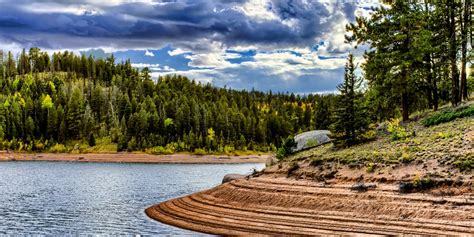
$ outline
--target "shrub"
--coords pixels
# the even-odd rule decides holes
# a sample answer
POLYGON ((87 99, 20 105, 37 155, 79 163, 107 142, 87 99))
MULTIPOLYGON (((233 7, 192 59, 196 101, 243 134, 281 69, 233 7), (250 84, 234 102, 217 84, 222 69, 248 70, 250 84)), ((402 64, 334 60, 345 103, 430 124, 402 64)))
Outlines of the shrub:
POLYGON ((34 145, 34 150, 39 151, 40 151, 44 150, 45 146, 42 142, 36 142, 34 145))
POLYGON ((50 148, 49 151, 55 153, 63 153, 67 152, 67 151, 66 147, 62 144, 56 144, 50 148))
POLYGON ((95 137, 93 133, 90 133, 88 140, 88 144, 91 148, 92 147, 96 145, 96 142, 95 137))
POLYGON ((296 143, 293 137, 291 136, 290 136, 285 139, 282 140, 282 144, 280 148, 278 148, 276 156, 280 160, 284 159, 284 158, 293 153, 293 149, 296 145, 296 143))
POLYGON ((196 155, 206 155, 207 153, 204 149, 198 148, 196 149, 195 149, 193 153, 196 155))
POLYGON ((372 162, 368 163, 367 166, 366 170, 369 174, 370 173, 374 172, 376 165, 372 162))
POLYGON ((400 120, 398 119, 391 119, 387 126, 387 130, 391 135, 392 140, 394 141, 404 139, 409 136, 408 135, 408 134, 403 126, 400 125, 400 120))
POLYGON ((473 169, 474 169, 474 159, 472 158, 466 158, 468 159, 461 160, 454 162, 454 165, 458 167, 461 171, 469 171, 473 169))
POLYGON ((436 138, 445 139, 446 139, 450 138, 454 136, 455 135, 450 132, 440 132, 436 135, 436 138))
POLYGON ((166 155, 173 154, 175 151, 174 145, 168 143, 166 147, 160 146, 155 147, 151 148, 150 153, 156 155, 166 155))
POLYGON ((400 157, 399 160, 403 163, 409 163, 413 161, 415 159, 408 153, 403 152, 400 157))
POLYGON ((443 123, 452 121, 458 118, 468 117, 474 115, 474 106, 464 106, 466 107, 462 107, 455 110, 449 110, 437 113, 427 118, 422 121, 422 124, 427 127, 440 124, 443 123))

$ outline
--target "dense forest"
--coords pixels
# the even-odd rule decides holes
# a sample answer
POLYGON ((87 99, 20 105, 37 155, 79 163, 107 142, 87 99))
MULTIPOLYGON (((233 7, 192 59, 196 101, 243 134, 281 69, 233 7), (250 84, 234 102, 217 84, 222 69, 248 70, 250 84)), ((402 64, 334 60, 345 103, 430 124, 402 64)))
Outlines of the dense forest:
POLYGON ((113 56, 103 59, 75 55, 69 52, 55 53, 51 56, 33 47, 29 52, 24 50, 16 59, 10 52, 1 57, 0 85, 2 89, 0 100, 0 136, 3 140, 2 148, 36 150, 46 149, 57 144, 88 144, 92 146, 98 138, 117 144, 117 151, 132 151, 153 148, 156 153, 203 150, 227 152, 234 150, 248 150, 269 151, 279 144, 282 138, 294 133, 316 128, 327 127, 330 107, 334 96, 308 96, 302 97, 291 94, 276 94, 253 91, 241 91, 202 85, 179 75, 162 77, 152 81, 148 69, 139 70, 132 67, 129 61, 116 64, 113 56))
POLYGON ((284 138, 299 132, 315 129, 331 129, 335 135, 354 143, 370 129, 369 124, 400 116, 407 121, 411 112, 428 109, 437 110, 440 105, 450 103, 455 106, 468 99, 473 87, 473 79, 466 74, 472 51, 469 47, 472 40, 471 1, 453 1, 430 3, 417 3, 401 1, 394 1, 389 8, 374 8, 374 14, 369 18, 358 17, 355 23, 347 25, 346 41, 358 45, 369 45, 370 49, 364 53, 365 61, 361 66, 364 78, 355 75, 356 67, 351 54, 348 61, 344 83, 338 87, 340 95, 297 95, 286 93, 278 93, 225 89, 201 84, 180 75, 151 78, 149 68, 137 69, 132 67, 130 61, 117 62, 113 56, 106 58, 96 58, 77 55, 67 51, 48 54, 37 48, 32 48, 17 55, 0 50, 0 148, 33 151, 69 151, 86 146, 94 147, 98 143, 113 144, 113 150, 124 151, 150 151, 157 154, 183 151, 200 152, 229 152, 237 150, 274 151, 284 138))

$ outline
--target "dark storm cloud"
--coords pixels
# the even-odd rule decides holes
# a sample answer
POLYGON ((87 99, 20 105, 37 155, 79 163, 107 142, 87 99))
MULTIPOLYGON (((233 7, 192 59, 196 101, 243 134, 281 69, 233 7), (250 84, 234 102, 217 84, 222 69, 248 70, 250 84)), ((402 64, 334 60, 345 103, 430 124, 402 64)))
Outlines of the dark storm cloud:
MULTIPOLYGON (((335 22, 332 18, 337 16, 329 13, 326 5, 315 1, 273 0, 268 5, 268 9, 274 12, 278 17, 277 19, 253 19, 237 8, 247 1, 242 0, 222 1, 161 1, 157 4, 152 4, 140 2, 111 5, 85 2, 78 3, 74 2, 73 6, 80 8, 81 12, 60 11, 62 7, 71 9, 71 4, 66 4, 62 1, 52 2, 31 3, 24 1, 20 4, 5 2, 1 3, 0 12, 0 37, 16 43, 28 43, 28 46, 51 47, 57 46, 71 48, 77 48, 87 46, 89 41, 91 47, 107 47, 128 48, 159 47, 166 43, 172 42, 185 45, 190 48, 203 46, 192 46, 204 42, 215 41, 227 46, 246 45, 264 45, 268 47, 283 47, 306 46, 313 43, 315 37, 320 36, 330 30, 335 22), (35 6, 53 10, 36 11, 35 6), (284 24, 288 20, 292 20, 292 25, 284 24), (78 41, 83 41, 78 44, 67 45, 78 41)), ((348 8, 345 4, 342 8, 346 12, 348 8)))

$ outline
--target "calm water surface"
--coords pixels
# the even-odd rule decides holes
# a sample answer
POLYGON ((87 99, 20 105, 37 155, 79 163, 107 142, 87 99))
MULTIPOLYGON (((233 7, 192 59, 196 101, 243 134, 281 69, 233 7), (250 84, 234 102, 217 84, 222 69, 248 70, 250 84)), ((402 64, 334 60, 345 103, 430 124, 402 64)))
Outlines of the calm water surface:
POLYGON ((161 224, 148 218, 144 213, 144 209, 155 203, 212 187, 220 183, 224 175, 228 173, 250 173, 252 168, 262 169, 264 164, 215 164, 211 165, 165 164, 122 164, 86 163, 31 162, 0 162, 0 234, 38 234, 42 235, 87 234, 133 235, 137 234, 152 235, 195 235, 196 233, 161 224))

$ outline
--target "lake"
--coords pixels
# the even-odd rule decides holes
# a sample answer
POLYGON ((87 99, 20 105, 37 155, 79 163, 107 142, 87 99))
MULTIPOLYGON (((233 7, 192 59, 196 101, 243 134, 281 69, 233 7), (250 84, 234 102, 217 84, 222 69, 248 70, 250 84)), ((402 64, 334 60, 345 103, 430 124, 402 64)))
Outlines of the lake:
POLYGON ((162 224, 148 218, 144 213, 144 209, 159 202, 213 187, 221 183, 223 176, 228 173, 249 174, 253 168, 262 169, 265 164, 123 164, 101 163, 47 162, 0 162, 0 234, 53 235, 77 234, 84 235, 88 234, 131 235, 139 234, 144 235, 195 235, 196 233, 162 224))

